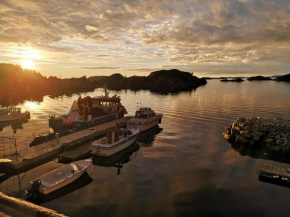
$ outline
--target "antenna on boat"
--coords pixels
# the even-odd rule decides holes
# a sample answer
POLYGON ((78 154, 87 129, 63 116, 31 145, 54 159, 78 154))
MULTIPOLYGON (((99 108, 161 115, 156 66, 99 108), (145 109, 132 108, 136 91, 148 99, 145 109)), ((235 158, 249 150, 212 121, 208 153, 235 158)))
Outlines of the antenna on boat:
POLYGON ((138 110, 139 107, 141 107, 141 102, 137 102, 136 110, 138 110))
POLYGON ((107 85, 104 85, 104 89, 105 97, 106 99, 109 95, 109 91, 108 93, 107 85))

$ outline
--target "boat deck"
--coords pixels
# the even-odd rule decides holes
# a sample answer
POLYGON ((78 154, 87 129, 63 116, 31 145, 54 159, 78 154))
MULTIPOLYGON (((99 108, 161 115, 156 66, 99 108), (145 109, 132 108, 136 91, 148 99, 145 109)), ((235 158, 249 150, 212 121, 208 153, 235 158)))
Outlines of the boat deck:
MULTIPOLYGON (((18 155, 14 154, 9 155, 4 158, 0 159, 0 165, 1 169, 6 169, 15 171, 19 173, 31 168, 49 161, 56 158, 59 154, 66 150, 80 145, 88 141, 93 138, 103 134, 111 128, 116 126, 116 120, 99 125, 93 128, 88 128, 62 137, 58 139, 53 140, 40 144, 36 146, 26 148, 18 151, 18 155)), ((125 121, 129 118, 127 117, 120 119, 120 121, 125 121)))

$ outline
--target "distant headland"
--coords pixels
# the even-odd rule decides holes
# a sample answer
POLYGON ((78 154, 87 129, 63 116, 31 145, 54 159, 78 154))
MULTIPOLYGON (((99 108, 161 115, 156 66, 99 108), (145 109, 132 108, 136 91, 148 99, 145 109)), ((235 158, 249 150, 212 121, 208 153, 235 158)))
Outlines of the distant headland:
POLYGON ((239 82, 246 81, 243 79, 247 79, 249 81, 281 81, 290 82, 290 74, 285 74, 287 75, 278 75, 268 76, 264 76, 258 75, 260 76, 244 77, 204 77, 204 79, 208 80, 217 79, 221 81, 222 82, 239 82))
POLYGON ((97 87, 97 83, 85 77, 78 78, 62 79, 55 77, 46 77, 37 72, 33 70, 29 70, 23 69, 20 66, 6 63, 0 63, 0 104, 3 106, 15 105, 19 103, 23 103, 25 100, 29 100, 42 101, 44 95, 50 95, 54 97, 66 94, 71 94, 84 91, 92 91, 97 87))
POLYGON ((120 74, 114 74, 110 76, 96 76, 88 78, 84 76, 80 78, 75 78, 63 79, 51 76, 52 77, 46 77, 35 71, 23 69, 18 65, 6 63, 0 63, 0 104, 3 106, 16 105, 14 104, 22 103, 26 100, 42 101, 44 95, 49 95, 54 97, 89 91, 93 91, 95 88, 107 85, 109 89, 116 89, 114 90, 126 89, 139 90, 144 89, 161 93, 167 93, 191 90, 207 83, 206 79, 197 77, 188 72, 180 71, 176 69, 151 72, 149 76, 139 76, 125 77, 120 74))
POLYGON ((191 90, 207 83, 206 79, 197 77, 192 75, 191 73, 187 72, 180 71, 176 69, 169 70, 163 70, 152 72, 147 76, 137 76, 125 77, 120 74, 114 74, 108 77, 100 76, 102 77, 96 76, 88 78, 95 81, 98 81, 100 85, 107 85, 111 89, 119 90, 122 89, 126 89, 139 90, 144 89, 156 92, 166 93, 180 91, 191 90))

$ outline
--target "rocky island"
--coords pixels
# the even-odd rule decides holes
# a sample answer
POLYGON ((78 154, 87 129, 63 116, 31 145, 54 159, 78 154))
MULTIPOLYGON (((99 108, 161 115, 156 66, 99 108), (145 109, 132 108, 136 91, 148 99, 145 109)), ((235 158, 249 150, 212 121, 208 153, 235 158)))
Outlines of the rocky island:
POLYGON ((255 76, 247 78, 248 81, 258 81, 269 80, 273 80, 269 77, 259 76, 255 76))
POLYGON ((286 75, 276 77, 275 80, 276 81, 283 81, 290 82, 290 74, 286 74, 286 75))
MULTIPOLYGON (((273 160, 277 160, 281 159, 281 157, 285 160, 290 154, 290 120, 286 120, 275 118, 255 118, 251 117, 249 118, 240 118, 233 122, 230 126, 225 128, 224 137, 236 147, 245 148, 256 153, 260 151, 262 156, 264 152, 271 155, 273 160)), ((254 153, 249 153, 248 155, 252 155, 254 153)))
POLYGON ((125 77, 120 74, 114 74, 110 76, 102 78, 96 77, 89 77, 93 80, 98 80, 100 85, 107 85, 109 89, 113 89, 117 90, 124 89, 128 89, 137 90, 144 89, 156 92, 167 93, 171 92, 191 90, 207 83, 206 79, 197 77, 192 75, 191 73, 187 72, 180 71, 176 69, 170 70, 163 70, 152 72, 147 76, 137 76, 125 77))
POLYGON ((241 78, 236 78, 228 79, 227 78, 219 80, 222 82, 242 82, 245 81, 241 78))

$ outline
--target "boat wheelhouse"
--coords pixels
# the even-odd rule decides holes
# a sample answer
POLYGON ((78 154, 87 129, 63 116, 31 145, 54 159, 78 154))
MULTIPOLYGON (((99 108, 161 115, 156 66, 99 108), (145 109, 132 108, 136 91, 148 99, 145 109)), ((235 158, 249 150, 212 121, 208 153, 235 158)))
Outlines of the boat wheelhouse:
POLYGON ((30 112, 21 112, 21 108, 13 106, 12 106, 8 108, 8 114, 6 110, 1 116, 0 114, 0 122, 6 122, 19 120, 26 119, 30 119, 30 112))

